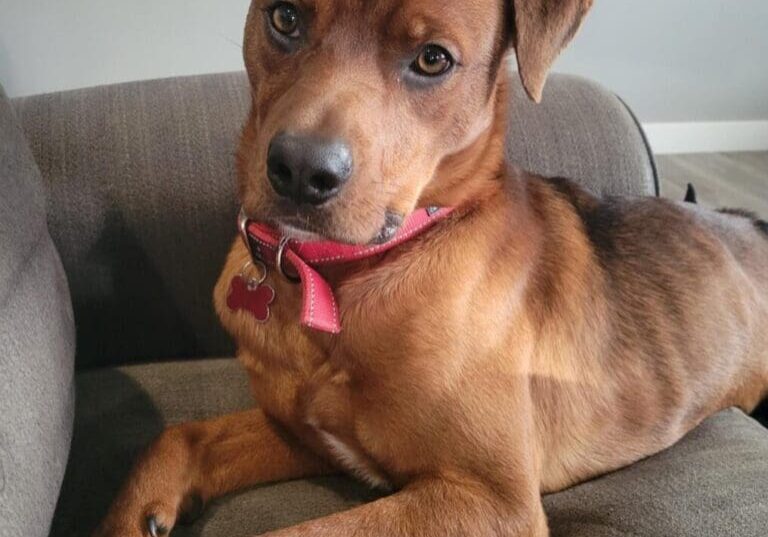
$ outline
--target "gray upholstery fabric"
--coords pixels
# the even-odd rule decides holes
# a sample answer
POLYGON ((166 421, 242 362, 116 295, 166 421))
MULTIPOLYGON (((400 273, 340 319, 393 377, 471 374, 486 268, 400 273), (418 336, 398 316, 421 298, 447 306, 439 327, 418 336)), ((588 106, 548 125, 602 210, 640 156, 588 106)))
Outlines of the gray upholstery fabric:
MULTIPOLYGON (((14 103, 46 181, 51 232, 70 278, 78 329, 78 368, 172 357, 200 357, 231 354, 232 348, 213 315, 210 292, 234 234, 235 202, 233 152, 249 103, 247 80, 243 73, 235 73, 134 83, 19 99, 14 103)), ((541 107, 529 105, 513 75, 513 116, 510 134, 510 154, 515 161, 534 172, 575 177, 600 193, 651 193, 650 159, 637 126, 618 99, 593 84, 574 77, 552 75, 541 107)))
POLYGON ((50 230, 69 276, 77 322, 78 368, 162 357, 201 357, 231 352, 231 344, 214 316, 211 297, 213 286, 235 234, 236 205, 234 175, 234 156, 236 142, 249 102, 246 80, 240 73, 124 84, 22 99, 14 103, 46 181, 50 230))
POLYGON ((596 83, 571 75, 553 74, 547 83, 541 104, 535 104, 526 98, 522 86, 518 83, 512 84, 512 107, 509 131, 508 159, 521 167, 547 177, 566 177, 577 181, 599 195, 658 195, 653 157, 648 148, 641 127, 624 103, 596 83))
POLYGON ((18 123, 0 87, 0 537, 43 537, 47 535, 67 459, 72 429, 74 358, 74 325, 67 284, 61 264, 46 227, 42 181, 18 123))
MULTIPOLYGON (((553 537, 763 537, 768 518, 768 431, 739 411, 729 409, 706 421, 675 447, 628 468, 545 498, 553 537)), ((190 363, 160 364, 81 373, 76 381, 79 394, 72 454, 51 537, 85 537, 102 516, 139 450, 167 424, 214 416, 252 406, 245 374, 234 360, 213 360, 190 363)), ((338 477, 265 485, 214 502, 194 525, 174 530, 174 537, 250 536, 348 508, 376 497, 357 482, 338 477)))

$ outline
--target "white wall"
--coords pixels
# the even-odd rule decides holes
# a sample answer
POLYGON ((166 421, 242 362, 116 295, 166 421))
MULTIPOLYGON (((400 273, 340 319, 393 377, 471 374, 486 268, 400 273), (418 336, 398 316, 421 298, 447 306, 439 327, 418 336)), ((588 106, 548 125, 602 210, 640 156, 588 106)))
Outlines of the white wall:
POLYGON ((619 94, 630 103, 644 121, 707 121, 768 119, 768 0, 596 0, 592 13, 587 19, 573 47, 565 51, 557 65, 558 69, 585 75, 598 80, 619 94))
POLYGON ((242 69, 241 41, 249 0, 0 0, 0 82, 11 97, 132 80, 242 69))
MULTIPOLYGON (((768 0, 596 0, 594 9, 572 47, 565 53, 555 68, 596 79, 623 97, 645 123, 653 123, 658 133, 680 132, 680 124, 696 123, 695 131, 718 147, 730 140, 743 122, 748 122, 751 145, 768 147, 768 0), (730 131, 712 128, 728 121, 730 131)), ((0 0, 0 80, 11 97, 130 80, 241 69, 242 65, 240 43, 249 0, 0 0)))
POLYGON ((659 153, 768 150, 768 0, 595 0, 595 6, 572 47, 566 50, 556 66, 558 70, 579 74, 599 81, 625 99, 643 122, 654 150, 659 153))

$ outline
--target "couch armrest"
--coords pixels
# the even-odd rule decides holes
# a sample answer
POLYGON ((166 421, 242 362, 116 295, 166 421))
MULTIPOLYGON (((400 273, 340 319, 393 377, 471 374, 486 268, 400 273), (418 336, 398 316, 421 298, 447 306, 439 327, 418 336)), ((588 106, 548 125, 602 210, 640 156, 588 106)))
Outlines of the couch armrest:
POLYGON ((517 79, 513 79, 511 115, 508 137, 508 156, 510 161, 529 171, 550 177, 558 176, 573 179, 600 195, 660 195, 654 159, 641 127, 630 109, 616 96, 594 82, 572 75, 552 74, 546 84, 542 103, 537 105, 529 101, 517 79))
POLYGON ((22 133, 0 86, 0 536, 45 537, 48 533, 67 461, 72 431, 74 392, 74 323, 68 288, 63 269, 47 230, 42 180, 22 133))

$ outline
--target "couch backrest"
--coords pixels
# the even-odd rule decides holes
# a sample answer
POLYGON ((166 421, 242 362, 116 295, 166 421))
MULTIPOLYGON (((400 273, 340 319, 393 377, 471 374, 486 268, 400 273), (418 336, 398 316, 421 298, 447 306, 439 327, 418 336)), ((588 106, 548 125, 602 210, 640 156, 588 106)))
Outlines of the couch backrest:
MULTIPOLYGON (((250 102, 247 79, 242 72, 130 83, 19 99, 13 102, 47 185, 47 209, 51 234, 59 250, 70 281, 77 326, 78 368, 149 360, 226 355, 232 353, 232 345, 215 318, 211 298, 213 285, 234 237, 236 208, 234 169, 236 142, 250 102)), ((640 131, 625 106, 610 93, 579 78, 553 75, 541 106, 529 105, 515 83, 509 157, 531 171, 575 177, 600 193, 653 194, 653 165, 640 131)))

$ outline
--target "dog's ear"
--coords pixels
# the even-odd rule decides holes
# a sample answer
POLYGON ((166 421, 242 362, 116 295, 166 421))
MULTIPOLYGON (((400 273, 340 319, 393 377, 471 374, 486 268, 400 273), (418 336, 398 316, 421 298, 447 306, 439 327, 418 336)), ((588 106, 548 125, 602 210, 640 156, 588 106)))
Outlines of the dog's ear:
POLYGON ((513 21, 512 38, 517 57, 518 69, 523 85, 529 97, 535 102, 539 102, 549 69, 561 50, 568 44, 576 33, 594 0, 511 0, 513 21))

